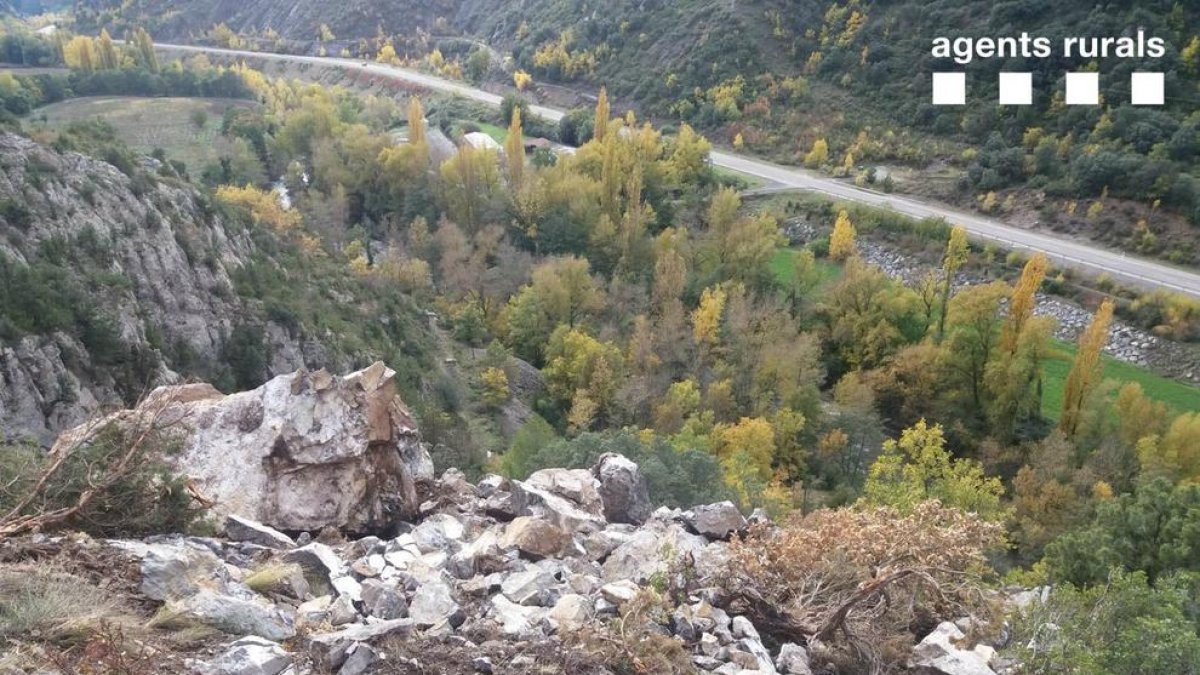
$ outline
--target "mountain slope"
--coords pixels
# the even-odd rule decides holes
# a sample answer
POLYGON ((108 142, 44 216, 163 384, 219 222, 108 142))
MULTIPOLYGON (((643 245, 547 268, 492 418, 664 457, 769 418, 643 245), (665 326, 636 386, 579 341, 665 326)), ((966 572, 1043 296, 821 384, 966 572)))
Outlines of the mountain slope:
POLYGON ((73 152, 58 152, 17 135, 0 136, 0 369, 0 435, 48 441, 56 432, 107 406, 130 404, 154 385, 194 377, 212 378, 227 390, 260 382, 269 374, 303 366, 341 368, 379 358, 419 358, 426 339, 423 320, 404 298, 388 298, 389 335, 378 335, 379 324, 363 318, 381 312, 349 276, 330 271, 293 259, 290 245, 210 200, 149 157, 135 164, 114 154, 118 166, 73 152), (351 324, 332 344, 316 323, 325 316, 351 324), (283 285, 306 313, 295 312, 269 288, 283 285), (407 355, 389 353, 390 344, 406 345, 407 355))

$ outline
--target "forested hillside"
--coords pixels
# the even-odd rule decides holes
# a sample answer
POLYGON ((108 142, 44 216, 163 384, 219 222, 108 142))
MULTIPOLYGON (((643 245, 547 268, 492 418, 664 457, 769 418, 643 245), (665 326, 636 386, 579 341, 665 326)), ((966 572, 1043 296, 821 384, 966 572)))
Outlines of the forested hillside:
POLYGON ((535 81, 565 84, 587 90, 604 83, 619 101, 665 122, 685 121, 736 147, 892 189, 921 192, 1021 222, 1084 235, 1119 247, 1180 262, 1196 262, 1195 226, 1200 222, 1200 180, 1194 171, 1200 148, 1200 123, 1195 114, 1200 66, 1199 8, 1174 0, 1128 3, 1004 1, 845 2, 564 2, 557 0, 501 3, 458 0, 435 6, 400 1, 364 3, 335 11, 324 3, 206 3, 147 0, 115 6, 94 0, 80 4, 78 18, 81 29, 124 28, 144 22, 171 39, 212 40, 214 25, 223 22, 261 48, 374 56, 390 41, 402 58, 420 60, 434 52, 457 65, 440 73, 474 77, 488 68, 469 65, 474 43, 453 36, 478 39, 512 57, 507 69, 530 73, 535 81), (1012 37, 1024 31, 1053 39, 1054 58, 977 60, 967 67, 971 91, 965 108, 930 105, 929 72, 963 68, 929 55, 933 37, 1012 37), (1066 59, 1057 47, 1064 36, 1131 36, 1140 29, 1167 42, 1164 58, 1066 59), (1103 107, 1065 107, 1062 96, 1064 72, 1080 69, 1100 70, 1103 107), (996 72, 1033 71, 1036 95, 1032 107, 996 107, 996 72), (1129 106, 1129 74, 1136 70, 1166 72, 1166 107, 1129 106))

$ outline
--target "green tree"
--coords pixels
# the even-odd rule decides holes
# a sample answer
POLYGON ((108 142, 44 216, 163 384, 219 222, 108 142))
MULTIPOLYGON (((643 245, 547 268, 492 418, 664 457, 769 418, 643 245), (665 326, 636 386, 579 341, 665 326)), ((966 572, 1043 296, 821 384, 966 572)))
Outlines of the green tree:
POLYGON ((1004 490, 999 478, 987 478, 980 463, 967 459, 954 459, 947 449, 941 425, 929 426, 923 419, 914 426, 902 431, 900 439, 885 441, 882 453, 872 466, 864 490, 864 501, 870 504, 892 506, 904 512, 929 499, 938 499, 944 505, 976 513, 987 519, 996 520, 1005 515, 1000 500, 1004 490))
POLYGON ((943 261, 943 283, 941 297, 941 311, 937 333, 937 341, 941 342, 944 336, 946 319, 949 309, 950 296, 955 276, 960 268, 966 263, 968 254, 968 246, 965 227, 955 226, 951 231, 943 261))

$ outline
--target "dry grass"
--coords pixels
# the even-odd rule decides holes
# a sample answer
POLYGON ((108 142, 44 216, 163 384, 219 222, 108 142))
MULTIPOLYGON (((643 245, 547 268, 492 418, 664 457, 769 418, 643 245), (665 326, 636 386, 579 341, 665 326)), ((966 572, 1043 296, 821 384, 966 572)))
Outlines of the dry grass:
POLYGON ((130 618, 124 614, 121 604, 106 592, 92 585, 85 579, 53 567, 26 565, 0 566, 0 637, 13 639, 34 638, 44 642, 72 641, 85 636, 102 622, 130 623, 130 618))

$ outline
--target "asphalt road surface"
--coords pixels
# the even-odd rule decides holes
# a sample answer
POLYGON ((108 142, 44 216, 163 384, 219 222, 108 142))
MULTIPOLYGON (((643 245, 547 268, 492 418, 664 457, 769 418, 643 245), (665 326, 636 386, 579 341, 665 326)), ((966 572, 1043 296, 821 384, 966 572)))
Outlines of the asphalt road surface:
MULTIPOLYGON (((1106 274, 1115 279, 1143 287, 1162 288, 1200 297, 1200 272, 1153 261, 1075 240, 1028 230, 938 204, 908 197, 868 190, 803 169, 779 165, 731 153, 715 151, 711 153, 712 164, 766 180, 770 186, 767 190, 802 190, 819 192, 838 199, 887 208, 917 218, 941 218, 964 227, 974 239, 994 242, 1010 249, 1043 252, 1059 265, 1097 274, 1106 274)), ((378 63, 343 58, 290 55, 185 45, 159 44, 158 48, 169 51, 194 52, 337 67, 368 72, 488 104, 499 106, 503 97, 473 87, 411 70, 378 63)), ((554 123, 563 118, 564 110, 533 104, 530 111, 554 123)))

